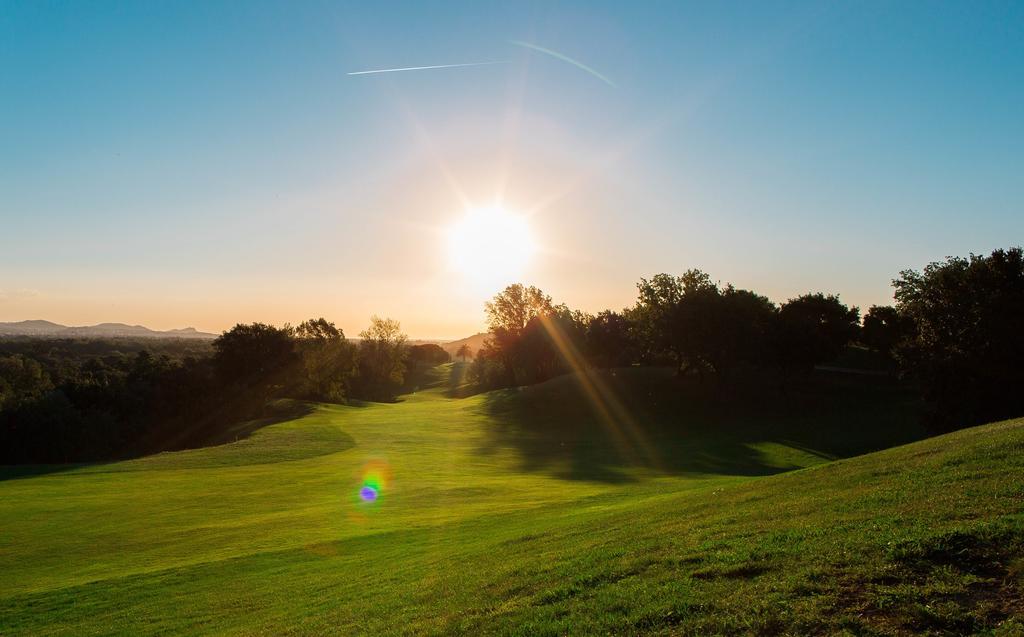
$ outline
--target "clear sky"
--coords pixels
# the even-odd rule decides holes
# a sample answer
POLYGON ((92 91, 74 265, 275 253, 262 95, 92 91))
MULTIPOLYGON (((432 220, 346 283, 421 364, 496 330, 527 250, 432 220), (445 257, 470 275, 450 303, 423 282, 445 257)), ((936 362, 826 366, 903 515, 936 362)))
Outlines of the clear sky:
POLYGON ((890 281, 902 268, 1024 243, 1024 2, 855 2, 461 3, 53 2, 0 0, 0 322, 40 317, 71 325, 111 321, 218 331, 241 321, 292 322, 323 315, 354 336, 374 313, 398 318, 414 337, 460 337, 483 328, 482 302, 491 294, 463 259, 452 259, 448 230, 472 207, 499 205, 524 217, 537 248, 514 275, 574 307, 592 311, 632 304, 637 278, 694 267, 781 301, 807 291, 835 292, 862 308, 891 301, 890 281), (486 61, 504 64, 363 75, 354 71, 486 61), (578 66, 513 41, 526 42, 571 57, 609 79, 610 83, 578 66))

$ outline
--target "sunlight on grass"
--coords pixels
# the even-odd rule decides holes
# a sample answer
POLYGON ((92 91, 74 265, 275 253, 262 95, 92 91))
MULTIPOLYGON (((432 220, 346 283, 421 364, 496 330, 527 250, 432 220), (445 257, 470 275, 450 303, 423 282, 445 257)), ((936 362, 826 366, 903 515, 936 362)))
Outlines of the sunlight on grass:
MULTIPOLYGON (((691 422, 689 442, 669 452, 689 456, 655 468, 625 464, 597 439, 565 437, 554 456, 534 449, 531 441, 544 432, 528 428, 533 407, 564 423, 592 423, 587 432, 602 431, 581 394, 566 402, 566 378, 519 393, 520 402, 500 391, 459 400, 444 398, 444 385, 408 396, 400 403, 348 407, 323 405, 299 420, 273 425, 238 443, 0 482, 0 567, 5 572, 0 599, 6 634, 173 631, 271 633, 286 625, 298 633, 343 632, 475 633, 518 629, 529 633, 608 632, 631 626, 663 630, 684 619, 711 632, 733 632, 750 621, 782 621, 762 614, 792 604, 808 629, 858 614, 855 606, 826 614, 824 604, 844 603, 849 576, 821 579, 824 572, 869 578, 889 567, 886 547, 960 527, 1020 539, 1019 493, 1024 432, 1022 422, 989 426, 806 471, 761 478, 754 477, 828 462, 794 423, 775 425, 787 431, 750 430, 735 440, 691 422), (352 443, 332 450, 330 430, 352 443), (305 444, 323 448, 324 454, 295 453, 305 444), (608 470, 580 474, 579 463, 608 470), (975 476, 969 487, 956 481, 966 473, 975 476), (375 498, 359 498, 361 489, 374 489, 375 498), (886 472, 902 467, 898 482, 886 472), (510 426, 528 427, 513 436, 510 426)), ((618 375, 616 389, 622 396, 630 385, 618 375)), ((969 572, 946 586, 967 586, 969 572)))

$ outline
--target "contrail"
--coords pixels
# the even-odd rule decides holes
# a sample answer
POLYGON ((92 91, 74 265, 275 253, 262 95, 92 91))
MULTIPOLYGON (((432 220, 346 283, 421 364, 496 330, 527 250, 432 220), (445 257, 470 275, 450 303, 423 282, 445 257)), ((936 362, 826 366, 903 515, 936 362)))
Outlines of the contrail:
POLYGON ((576 60, 565 55, 538 45, 522 41, 514 40, 510 40, 510 43, 519 46, 546 54, 571 64, 591 74, 614 88, 618 88, 609 78, 590 67, 576 60))
POLYGON ((463 63, 457 64, 437 65, 383 69, 350 72, 346 75, 358 75, 395 72, 436 69, 477 66, 486 65, 505 64, 509 61, 489 61, 487 62, 463 63))

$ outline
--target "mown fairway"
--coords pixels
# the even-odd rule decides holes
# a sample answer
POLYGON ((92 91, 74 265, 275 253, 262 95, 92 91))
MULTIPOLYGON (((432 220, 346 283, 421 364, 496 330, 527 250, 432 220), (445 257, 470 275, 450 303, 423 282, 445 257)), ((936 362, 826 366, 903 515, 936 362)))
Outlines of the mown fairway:
POLYGON ((838 459, 918 438, 903 400, 875 387, 851 397, 841 388, 803 397, 795 409, 766 405, 759 413, 696 407, 661 371, 631 370, 580 384, 568 376, 537 387, 456 399, 447 397, 445 384, 407 396, 398 404, 317 407, 310 415, 264 428, 236 444, 27 476, 8 472, 0 490, 0 634, 215 633, 257 634, 462 633, 560 634, 567 633, 960 633, 991 629, 1002 635, 1024 632, 1024 420, 994 424, 850 459, 838 459), (377 502, 363 502, 358 494, 368 468, 385 479, 377 502))

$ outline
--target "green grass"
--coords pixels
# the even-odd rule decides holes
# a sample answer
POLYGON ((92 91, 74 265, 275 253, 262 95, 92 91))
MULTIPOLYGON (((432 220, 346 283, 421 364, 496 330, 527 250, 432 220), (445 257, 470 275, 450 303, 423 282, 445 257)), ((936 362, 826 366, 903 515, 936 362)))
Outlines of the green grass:
POLYGON ((600 416, 572 376, 527 389, 451 399, 443 376, 398 403, 349 407, 321 405, 305 417, 269 426, 236 443, 112 464, 73 468, 0 480, 0 635, 212 633, 253 634, 453 633, 558 634, 572 633, 959 634, 989 630, 1006 635, 1024 632, 1024 420, 999 423, 855 457, 851 456, 922 437, 909 423, 914 406, 890 387, 867 379, 821 383, 785 401, 752 398, 753 407, 701 401, 660 370, 624 370, 597 378, 608 420, 600 416), (373 505, 358 500, 362 469, 367 462, 386 462, 392 478, 373 505))

